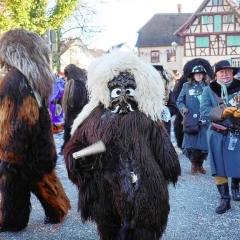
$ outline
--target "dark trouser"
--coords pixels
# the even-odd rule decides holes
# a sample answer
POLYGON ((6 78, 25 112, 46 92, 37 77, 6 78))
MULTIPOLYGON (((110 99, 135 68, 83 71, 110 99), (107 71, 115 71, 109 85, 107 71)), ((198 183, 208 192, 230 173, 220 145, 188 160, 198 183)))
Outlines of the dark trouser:
POLYGON ((232 199, 235 201, 240 201, 239 185, 240 179, 240 178, 232 178, 231 181, 231 187, 232 199))
POLYGON ((27 226, 29 219, 31 209, 30 196, 30 190, 29 183, 23 178, 19 172, 3 174, 0 180, 1 203, 0 208, 0 231, 13 231, 11 232, 19 231, 23 229, 27 226))

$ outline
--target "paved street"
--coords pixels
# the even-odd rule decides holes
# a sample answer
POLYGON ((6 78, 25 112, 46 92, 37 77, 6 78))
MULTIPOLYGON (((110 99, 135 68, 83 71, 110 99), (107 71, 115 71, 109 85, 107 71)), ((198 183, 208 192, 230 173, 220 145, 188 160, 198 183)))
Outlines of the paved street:
MULTIPOLYGON (((219 195, 215 186, 214 179, 210 176, 209 162, 203 163, 207 170, 207 174, 194 176, 190 174, 190 162, 181 154, 181 150, 177 148, 182 169, 182 174, 175 188, 172 186, 169 187, 170 193, 170 200, 171 210, 167 228, 162 240, 240 240, 240 202, 231 202, 232 206, 231 210, 224 214, 220 215, 215 214, 215 209, 219 201, 219 195)), ((43 210, 38 200, 33 195, 31 200, 32 204, 32 209, 29 223, 26 229, 18 233, 0 233, 0 239, 13 240, 98 240, 99 238, 94 224, 90 223, 86 224, 82 224, 77 210, 77 189, 68 179, 63 159, 59 156, 57 167, 57 172, 70 199, 72 207, 66 219, 62 224, 50 225, 43 224, 44 214, 43 210)), ((58 152, 62 142, 62 133, 55 136, 58 152)), ((173 143, 175 144, 173 136, 172 137, 173 143)))

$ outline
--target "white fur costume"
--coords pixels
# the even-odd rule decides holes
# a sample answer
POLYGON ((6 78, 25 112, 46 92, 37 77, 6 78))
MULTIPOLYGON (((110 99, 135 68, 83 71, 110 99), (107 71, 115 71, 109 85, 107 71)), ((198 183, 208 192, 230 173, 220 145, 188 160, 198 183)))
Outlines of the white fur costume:
POLYGON ((87 87, 89 92, 89 102, 75 120, 73 124, 71 134, 73 134, 77 128, 96 106, 101 102, 105 108, 108 108, 110 103, 109 89, 107 87, 107 83, 110 81, 121 72, 127 71, 134 75, 137 86, 135 93, 135 98, 138 103, 138 110, 150 117, 154 122, 161 118, 161 114, 163 105, 164 93, 164 86, 161 78, 157 71, 153 68, 151 64, 147 64, 132 53, 128 52, 113 52, 115 53, 106 54, 90 64, 88 71, 87 87))

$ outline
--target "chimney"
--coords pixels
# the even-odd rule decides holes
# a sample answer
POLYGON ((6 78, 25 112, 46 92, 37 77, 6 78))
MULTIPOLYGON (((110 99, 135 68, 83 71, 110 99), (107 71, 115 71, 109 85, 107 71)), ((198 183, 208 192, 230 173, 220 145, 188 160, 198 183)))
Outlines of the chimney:
POLYGON ((178 13, 181 13, 181 4, 177 4, 178 13))

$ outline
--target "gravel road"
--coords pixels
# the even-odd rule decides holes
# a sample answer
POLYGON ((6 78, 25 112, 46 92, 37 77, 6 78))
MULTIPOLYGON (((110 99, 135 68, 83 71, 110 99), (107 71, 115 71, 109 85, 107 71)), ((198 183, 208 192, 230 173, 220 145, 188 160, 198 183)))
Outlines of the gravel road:
MULTIPOLYGON (((215 213, 215 209, 218 205, 220 196, 217 191, 215 184, 214 179, 210 174, 209 162, 207 160, 204 164, 208 173, 204 175, 200 174, 196 175, 190 175, 190 163, 181 152, 179 148, 176 147, 181 165, 182 171, 182 175, 174 188, 171 184, 169 187, 170 195, 170 203, 171 209, 167 228, 161 240, 240 240, 240 202, 231 201, 232 209, 225 214, 219 215, 215 213)), ((68 179, 62 156, 59 156, 58 160, 57 169, 58 174, 69 198, 70 198, 72 207, 66 219, 62 224, 48 225, 43 223, 44 213, 39 202, 33 194, 31 198, 32 208, 29 223, 26 229, 18 233, 0 233, 0 239, 13 240, 98 240, 99 238, 96 230, 96 226, 92 223, 82 224, 77 209, 77 189, 68 179)), ((55 140, 58 152, 62 143, 62 134, 55 134, 55 140)), ((176 144, 173 134, 171 137, 174 145, 176 144)))

